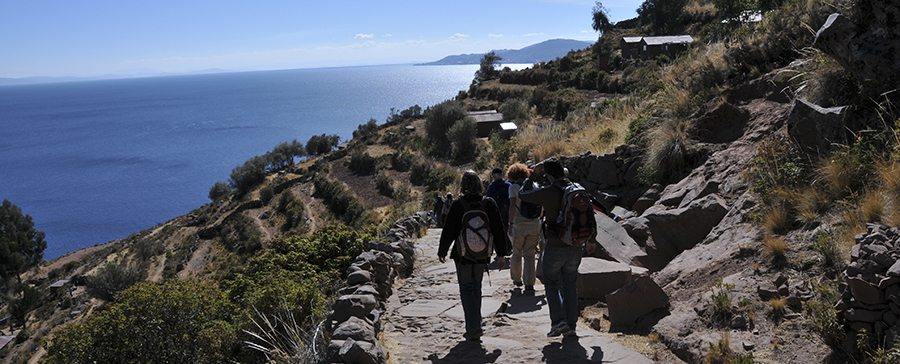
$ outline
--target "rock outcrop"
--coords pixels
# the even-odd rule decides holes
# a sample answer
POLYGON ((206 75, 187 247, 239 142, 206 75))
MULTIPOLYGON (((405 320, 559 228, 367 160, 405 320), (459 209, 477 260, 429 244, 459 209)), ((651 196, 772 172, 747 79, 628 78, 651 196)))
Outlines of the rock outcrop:
POLYGON ((846 144, 846 126, 847 106, 824 108, 814 104, 804 99, 796 99, 793 104, 787 123, 788 134, 803 150, 815 154, 827 154, 835 143, 846 144))
POLYGON ((417 238, 418 232, 434 224, 425 212, 398 220, 385 237, 391 242, 373 241, 368 243, 368 250, 357 256, 347 271, 346 286, 339 291, 341 295, 333 305, 330 320, 332 330, 331 339, 327 349, 329 363, 377 364, 386 362, 386 352, 378 340, 378 333, 381 328, 381 316, 385 306, 385 301, 392 295, 392 284, 397 276, 405 277, 412 273, 415 261, 415 251, 412 240, 417 238))
POLYGON ((853 18, 837 13, 831 15, 817 32, 814 46, 833 57, 838 63, 864 85, 879 93, 895 89, 900 81, 896 70, 900 68, 900 4, 890 0, 857 1, 853 9, 853 18))
POLYGON ((856 333, 861 330, 876 334, 889 347, 897 343, 900 332, 900 229, 892 228, 878 224, 868 224, 866 232, 855 236, 856 244, 852 248, 850 263, 842 274, 839 289, 842 298, 836 306, 845 323, 846 334, 845 350, 854 351, 856 333))

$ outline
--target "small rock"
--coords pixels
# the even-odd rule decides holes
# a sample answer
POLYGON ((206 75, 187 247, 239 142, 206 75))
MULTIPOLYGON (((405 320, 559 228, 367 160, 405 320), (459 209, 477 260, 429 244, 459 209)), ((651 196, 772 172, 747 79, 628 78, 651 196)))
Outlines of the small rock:
POLYGON ((743 316, 739 315, 734 317, 733 317, 730 322, 730 327, 733 329, 741 329, 747 326, 747 321, 743 316))
POLYGON ((742 345, 744 349, 745 350, 750 351, 755 349, 755 344, 751 342, 744 341, 743 343, 742 341, 742 345))
POLYGON ((787 286, 788 285, 781 285, 778 289, 778 294, 783 297, 785 297, 789 295, 789 290, 787 286))
POLYGON ((781 286, 786 284, 788 280, 788 279, 783 273, 779 273, 773 278, 773 282, 776 287, 781 287, 781 286))

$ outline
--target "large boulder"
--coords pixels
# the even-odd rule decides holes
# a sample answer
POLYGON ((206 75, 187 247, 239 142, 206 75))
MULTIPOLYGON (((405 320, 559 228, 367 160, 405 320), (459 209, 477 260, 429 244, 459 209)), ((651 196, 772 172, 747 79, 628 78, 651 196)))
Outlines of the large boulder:
POLYGON ((373 343, 377 342, 373 326, 364 320, 356 317, 350 317, 348 320, 342 323, 336 328, 332 334, 332 340, 345 340, 352 339, 358 341, 363 341, 373 343))
POLYGON ((594 215, 597 222, 597 240, 608 255, 617 262, 627 264, 634 264, 639 260, 638 258, 646 255, 632 237, 628 233, 623 226, 602 213, 598 212, 594 215))
POLYGON ((855 20, 838 13, 831 14, 816 34, 815 47, 830 55, 859 81, 876 92, 883 92, 895 88, 900 79, 896 71, 900 66, 900 5, 894 0, 872 0, 858 3, 854 8, 856 15, 855 20))
POLYGON ((338 353, 342 361, 349 364, 380 364, 386 362, 385 358, 384 349, 379 342, 372 343, 364 341, 358 341, 351 339, 344 341, 338 353))
POLYGON ((606 299, 607 295, 632 282, 634 276, 647 275, 647 270, 640 267, 635 267, 625 264, 592 257, 584 257, 578 269, 579 276, 577 282, 578 294, 580 298, 602 300, 606 299))
POLYGON ((805 151, 818 154, 830 152, 832 143, 845 143, 846 114, 849 107, 838 107, 824 108, 803 99, 795 99, 787 123, 787 130, 792 139, 798 143, 805 151))
POLYGON ((608 306, 609 320, 612 326, 625 325, 631 325, 639 318, 651 312, 656 309, 665 308, 668 303, 668 297, 664 291, 655 283, 653 279, 647 276, 642 276, 637 278, 631 283, 626 285, 610 294, 606 295, 606 302, 608 306))
POLYGON ((648 256, 636 258, 641 265, 653 271, 657 271, 683 251, 690 249, 702 241, 713 228, 724 218, 728 211, 725 201, 715 194, 711 194, 692 202, 687 206, 682 208, 666 210, 653 210, 630 222, 630 226, 645 226, 646 231, 632 229, 636 235, 649 235, 644 247, 648 256))

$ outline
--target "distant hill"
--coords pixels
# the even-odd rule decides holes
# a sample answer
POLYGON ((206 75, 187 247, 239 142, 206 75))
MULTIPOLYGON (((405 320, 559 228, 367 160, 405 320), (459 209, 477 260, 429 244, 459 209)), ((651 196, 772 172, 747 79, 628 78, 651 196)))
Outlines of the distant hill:
MULTIPOLYGON (((502 63, 534 63, 545 62, 565 56, 569 51, 576 50, 580 50, 591 46, 594 42, 565 39, 552 39, 517 50, 502 49, 493 51, 503 58, 502 63)), ((473 54, 451 55, 437 61, 419 64, 416 65, 450 65, 479 64, 484 53, 479 54, 473 54)))

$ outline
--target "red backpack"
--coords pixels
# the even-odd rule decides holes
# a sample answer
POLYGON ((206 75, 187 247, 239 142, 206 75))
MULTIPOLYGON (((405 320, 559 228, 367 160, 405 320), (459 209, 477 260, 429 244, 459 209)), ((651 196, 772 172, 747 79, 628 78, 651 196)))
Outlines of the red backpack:
POLYGON ((574 182, 563 189, 563 195, 561 203, 561 210, 556 223, 557 225, 558 237, 566 244, 572 246, 581 246, 588 242, 596 236, 596 230, 597 226, 590 194, 580 185, 574 182))
POLYGON ((490 223, 488 215, 484 209, 486 197, 482 197, 482 201, 471 207, 463 196, 459 200, 463 205, 465 211, 462 218, 462 228, 456 244, 458 253, 462 257, 474 261, 488 259, 490 258, 494 249, 493 242, 493 237, 490 231, 490 223))

